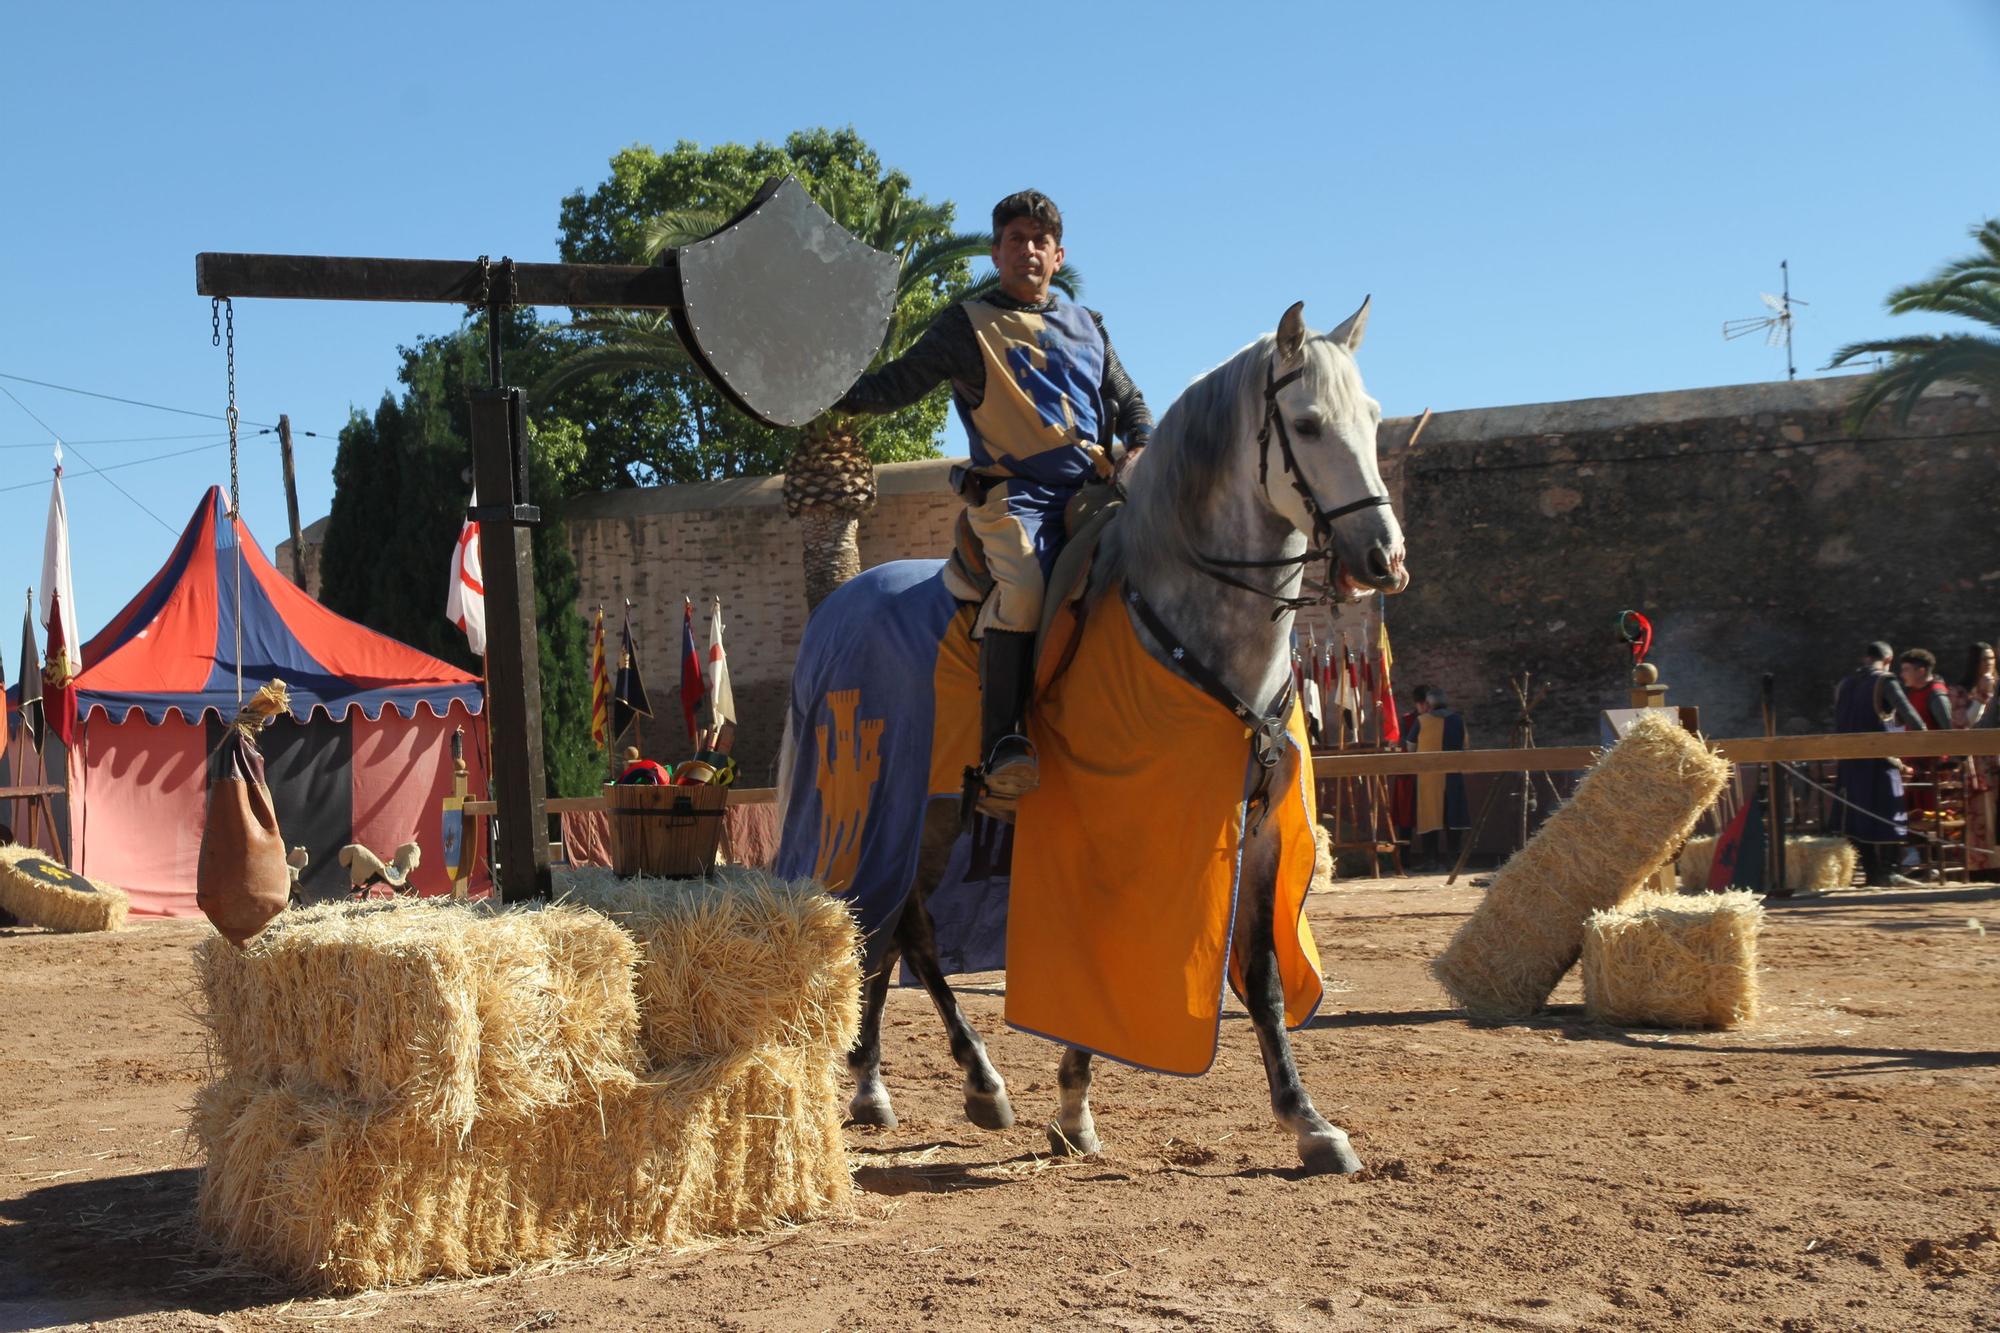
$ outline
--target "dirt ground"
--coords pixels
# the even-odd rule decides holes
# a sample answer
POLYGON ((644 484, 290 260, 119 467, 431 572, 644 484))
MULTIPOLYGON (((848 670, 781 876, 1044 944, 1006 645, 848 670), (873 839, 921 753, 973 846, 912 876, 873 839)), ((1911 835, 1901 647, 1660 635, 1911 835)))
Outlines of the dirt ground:
POLYGON ((1359 1179, 1301 1178, 1291 1140, 1271 1124, 1252 1029, 1239 1013, 1225 1021, 1216 1070, 1194 1081, 1101 1066, 1094 1101, 1105 1153, 1065 1163, 1047 1159, 1041 1127, 1053 1110, 1055 1048, 1002 1027, 1000 976, 972 977, 961 990, 1023 1117, 1012 1131, 988 1135, 961 1119, 958 1077, 921 992, 893 995, 885 1046, 899 1129, 849 1132, 858 1198, 852 1215, 679 1253, 642 1253, 332 1301, 301 1296, 202 1250, 188 1223, 200 1163, 184 1139, 185 1109, 206 1072, 190 1010, 190 952, 205 923, 145 924, 108 937, 0 930, 0 1331, 78 1324, 123 1330, 280 1328, 499 1329, 1121 1328, 1126 1329, 2000 1329, 2000 886, 1843 894, 1771 905, 1763 949, 1765 1012, 1755 1029, 1729 1034, 1638 1032, 1587 1024, 1573 976, 1545 1020, 1480 1030, 1444 1007, 1422 968, 1476 901, 1478 889, 1421 879, 1346 882, 1308 907, 1337 989, 1296 1046, 1307 1085, 1371 1168, 1359 1179))

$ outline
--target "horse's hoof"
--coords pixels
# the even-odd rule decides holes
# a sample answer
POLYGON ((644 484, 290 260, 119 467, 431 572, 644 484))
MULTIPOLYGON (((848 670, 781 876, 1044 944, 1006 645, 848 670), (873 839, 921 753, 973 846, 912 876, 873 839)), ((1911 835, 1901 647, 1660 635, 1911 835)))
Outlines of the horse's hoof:
POLYGON ((1051 1153, 1056 1156, 1074 1156, 1095 1154, 1101 1152, 1101 1142, 1093 1130, 1088 1129, 1066 1134, 1059 1124, 1051 1123, 1048 1128, 1048 1137, 1051 1153))
POLYGON ((866 1126, 893 1130, 899 1122, 886 1095, 869 1098, 857 1096, 850 1102, 845 1122, 848 1126, 866 1126))
POLYGON ((1345 1135, 1337 1132, 1332 1135, 1316 1135, 1300 1139, 1300 1155, 1306 1174, 1329 1174, 1350 1175, 1358 1173, 1364 1168, 1345 1135))
POLYGON ((994 1093, 967 1093, 964 1105, 967 1118, 977 1127, 991 1131, 998 1131, 1010 1128, 1014 1122, 1014 1114, 1009 1100, 1004 1092, 994 1093))

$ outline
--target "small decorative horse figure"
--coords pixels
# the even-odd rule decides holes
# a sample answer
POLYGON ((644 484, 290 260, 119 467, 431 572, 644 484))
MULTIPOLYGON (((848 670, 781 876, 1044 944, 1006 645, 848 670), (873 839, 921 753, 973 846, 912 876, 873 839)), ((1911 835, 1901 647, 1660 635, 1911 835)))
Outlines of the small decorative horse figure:
MULTIPOLYGON (((1300 302, 1286 311, 1278 327, 1194 382, 1165 414, 1127 484, 1128 498, 1096 551, 1085 596, 1085 616, 1127 614, 1143 652, 1242 718, 1270 775, 1265 793, 1299 787, 1305 756, 1284 738, 1292 709, 1291 626, 1297 607, 1405 587, 1403 541, 1375 460, 1380 408, 1365 392, 1354 359, 1370 309, 1366 300, 1353 316, 1324 336, 1307 331, 1300 302), (1306 572, 1323 560, 1325 582, 1308 586, 1306 572)), ((880 1027, 887 990, 900 957, 933 998, 963 1071, 966 1114, 979 1127, 1002 1130, 1014 1121, 1007 1091, 942 974, 927 905, 962 830, 958 802, 940 797, 942 764, 931 751, 933 673, 918 633, 907 678, 888 688, 918 707, 916 742, 855 713, 860 692, 832 678, 879 680, 882 657, 829 674, 815 664, 893 637, 903 615, 944 597, 919 561, 869 569, 830 598, 806 627, 779 776, 779 800, 786 804, 781 873, 816 874, 859 899, 870 873, 886 885, 887 896, 855 904, 869 942, 862 1025, 848 1062, 858 1084, 848 1112, 852 1123, 893 1126, 896 1120, 880 1069, 880 1027), (928 804, 898 796, 889 774, 930 760, 928 804), (868 812, 871 791, 896 807, 868 812)), ((1294 1134, 1307 1171, 1351 1173, 1361 1168, 1344 1131, 1325 1120, 1301 1085, 1289 1044, 1276 934, 1279 866, 1278 819, 1244 818, 1228 950, 1235 954, 1239 990, 1257 1029, 1275 1117, 1294 1134)), ((1070 1045, 1059 1064, 1060 1109, 1048 1137, 1057 1154, 1099 1150, 1089 1105, 1092 1052, 1070 1045)), ((1247 764, 1241 749, 1213 757, 1218 766, 1247 764)))

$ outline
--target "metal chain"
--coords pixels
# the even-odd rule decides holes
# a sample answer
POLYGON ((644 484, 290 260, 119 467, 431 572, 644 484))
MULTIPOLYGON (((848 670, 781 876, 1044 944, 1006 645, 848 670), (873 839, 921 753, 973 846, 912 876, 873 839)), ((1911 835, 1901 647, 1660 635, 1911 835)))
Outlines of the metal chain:
MULTIPOLYGON (((212 299, 212 346, 220 343, 225 346, 227 377, 227 399, 226 418, 228 427, 230 472, 229 477, 230 522, 233 530, 240 516, 239 443, 239 415, 237 401, 233 322, 233 303, 227 296, 212 299)), ((240 536, 232 530, 237 553, 235 587, 235 672, 237 701, 240 707, 243 699, 242 664, 242 596, 243 561, 240 536)))

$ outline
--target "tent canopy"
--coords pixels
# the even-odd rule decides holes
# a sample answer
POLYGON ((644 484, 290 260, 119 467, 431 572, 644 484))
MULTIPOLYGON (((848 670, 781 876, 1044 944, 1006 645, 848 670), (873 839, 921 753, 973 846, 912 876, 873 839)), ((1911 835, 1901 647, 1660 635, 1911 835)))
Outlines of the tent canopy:
POLYGON ((227 722, 237 713, 239 642, 244 697, 276 677, 290 690, 292 716, 303 724, 319 712, 338 722, 357 709, 372 722, 387 708, 408 719, 424 708, 441 719, 454 701, 476 715, 483 704, 478 678, 336 614, 278 574, 241 521, 230 514, 222 489, 212 486, 201 500, 165 566, 83 650, 84 667, 77 680, 79 714, 88 719, 94 710, 118 722, 138 713, 158 725, 172 712, 194 723, 210 713, 227 722))

